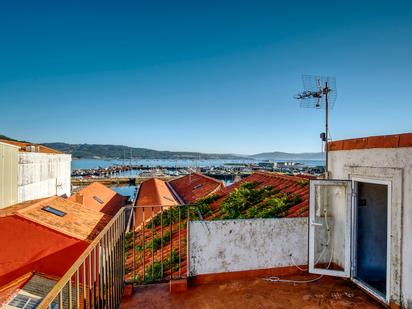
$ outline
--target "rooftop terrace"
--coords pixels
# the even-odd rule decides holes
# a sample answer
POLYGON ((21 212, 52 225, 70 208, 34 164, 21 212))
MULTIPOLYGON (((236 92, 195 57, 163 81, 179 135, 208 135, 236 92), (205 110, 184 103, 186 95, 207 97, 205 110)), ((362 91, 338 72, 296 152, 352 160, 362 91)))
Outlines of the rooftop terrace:
MULTIPOLYGON (((163 308, 247 308, 364 308, 385 308, 349 281, 331 277, 324 277, 315 282, 300 284, 272 282, 265 281, 261 278, 242 279, 223 281, 192 286, 185 292, 170 294, 168 283, 136 287, 132 296, 126 296, 122 299, 121 308, 144 308, 148 309, 163 308)), ((296 280, 306 280, 315 278, 319 276, 305 274, 281 277, 296 280)))

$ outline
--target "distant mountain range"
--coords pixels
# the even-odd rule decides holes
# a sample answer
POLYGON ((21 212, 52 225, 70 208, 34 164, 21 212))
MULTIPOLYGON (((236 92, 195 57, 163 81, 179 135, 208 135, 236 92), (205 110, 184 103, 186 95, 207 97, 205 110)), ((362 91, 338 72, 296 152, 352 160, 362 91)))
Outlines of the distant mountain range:
MULTIPOLYGON (((83 144, 72 144, 57 142, 52 143, 43 143, 41 144, 65 153, 72 154, 73 158, 83 159, 84 158, 107 159, 130 159, 131 157, 134 159, 168 159, 172 160, 185 159, 206 159, 210 160, 217 159, 246 159, 269 160, 322 160, 322 153, 298 153, 272 152, 260 153, 252 155, 226 154, 221 154, 190 152, 160 151, 143 148, 135 148, 122 145, 83 144)), ((16 141, 16 140, 0 134, 0 139, 12 140, 16 141)))
POLYGON ((130 159, 131 157, 135 159, 169 159, 173 160, 180 159, 247 159, 270 160, 318 160, 322 159, 322 153, 295 153, 275 152, 261 153, 253 155, 221 154, 216 154, 192 152, 160 151, 143 148, 136 148, 120 145, 83 144, 51 143, 42 143, 46 146, 63 152, 72 154, 74 158, 80 158, 123 159, 130 159))
POLYGON ((322 160, 324 155, 320 152, 308 153, 296 153, 276 152, 268 152, 264 153, 261 153, 249 156, 255 159, 264 160, 322 160))
POLYGON ((62 152, 71 154, 75 158, 88 158, 111 159, 128 159, 132 158, 135 159, 168 159, 172 160, 185 159, 239 159, 243 158, 232 154, 215 154, 192 152, 159 151, 145 148, 136 148, 120 145, 85 144, 50 143, 41 143, 44 145, 62 152))

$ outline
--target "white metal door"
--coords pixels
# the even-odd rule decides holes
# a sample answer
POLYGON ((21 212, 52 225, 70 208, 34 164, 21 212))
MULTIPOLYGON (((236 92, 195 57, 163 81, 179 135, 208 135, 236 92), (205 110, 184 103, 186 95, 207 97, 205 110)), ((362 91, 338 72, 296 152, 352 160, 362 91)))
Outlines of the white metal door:
POLYGON ((351 234, 351 210, 352 196, 351 181, 341 180, 310 180, 310 187, 309 224, 309 272, 319 274, 343 277, 350 277, 350 262, 351 252, 350 248, 351 234))

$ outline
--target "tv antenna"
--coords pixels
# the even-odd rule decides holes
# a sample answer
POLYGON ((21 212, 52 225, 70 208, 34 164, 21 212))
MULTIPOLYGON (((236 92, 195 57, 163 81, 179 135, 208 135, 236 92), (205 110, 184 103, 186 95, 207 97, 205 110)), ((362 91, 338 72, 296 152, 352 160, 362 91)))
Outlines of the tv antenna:
POLYGON ((309 75, 302 75, 302 79, 304 88, 304 91, 296 95, 295 98, 301 101, 300 106, 303 108, 308 108, 325 109, 325 132, 320 133, 320 138, 325 144, 325 170, 326 178, 328 178, 328 146, 327 144, 329 140, 329 109, 333 109, 336 99, 337 94, 336 85, 336 79, 333 77, 309 75))

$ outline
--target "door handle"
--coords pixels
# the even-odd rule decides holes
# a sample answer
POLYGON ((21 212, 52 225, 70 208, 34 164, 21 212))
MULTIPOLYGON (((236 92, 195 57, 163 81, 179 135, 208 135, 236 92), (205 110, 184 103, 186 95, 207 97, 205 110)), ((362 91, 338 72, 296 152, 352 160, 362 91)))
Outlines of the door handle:
POLYGON ((318 226, 323 226, 323 224, 322 223, 318 223, 312 220, 311 219, 311 223, 310 221, 311 225, 318 226))

